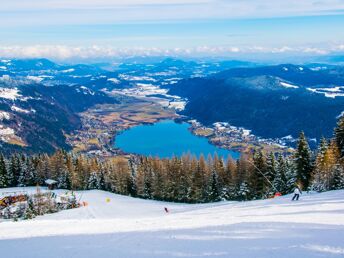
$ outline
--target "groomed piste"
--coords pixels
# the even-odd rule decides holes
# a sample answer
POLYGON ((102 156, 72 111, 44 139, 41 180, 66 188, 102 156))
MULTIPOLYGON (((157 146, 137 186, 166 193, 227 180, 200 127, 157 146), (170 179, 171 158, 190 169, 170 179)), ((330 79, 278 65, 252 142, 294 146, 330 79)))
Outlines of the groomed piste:
MULTIPOLYGON (((299 201, 291 202, 291 195, 264 200, 245 202, 221 202, 209 204, 197 204, 193 205, 169 203, 131 198, 101 191, 76 191, 77 198, 87 206, 37 217, 32 220, 18 221, 4 220, 0 221, 0 239, 1 257, 108 257, 131 258, 194 257, 253 257, 257 258, 280 257, 344 257, 344 191, 334 191, 323 193, 304 193, 299 201)), ((0 193, 14 191, 35 191, 35 187, 0 189, 0 193)), ((55 190, 55 194, 62 194, 65 190, 55 190)))

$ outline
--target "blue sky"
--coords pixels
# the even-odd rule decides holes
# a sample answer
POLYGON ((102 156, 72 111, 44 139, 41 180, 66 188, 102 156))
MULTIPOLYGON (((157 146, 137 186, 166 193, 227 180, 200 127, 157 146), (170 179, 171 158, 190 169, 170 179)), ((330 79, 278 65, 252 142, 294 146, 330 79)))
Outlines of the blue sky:
POLYGON ((49 57, 58 59, 111 57, 140 54, 155 55, 212 56, 245 57, 253 54, 308 55, 321 55, 344 52, 344 0, 239 0, 110 0, 10 0, 0 5, 0 55, 11 57, 49 57))

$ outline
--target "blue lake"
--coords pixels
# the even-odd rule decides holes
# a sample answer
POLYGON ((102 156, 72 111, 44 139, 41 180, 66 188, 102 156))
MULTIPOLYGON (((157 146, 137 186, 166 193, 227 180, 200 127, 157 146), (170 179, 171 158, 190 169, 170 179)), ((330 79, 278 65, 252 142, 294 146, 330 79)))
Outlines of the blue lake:
POLYGON ((116 137, 115 146, 128 153, 133 153, 148 156, 156 156, 162 158, 166 158, 174 156, 180 156, 184 154, 189 153, 198 157, 202 154, 206 157, 209 154, 213 155, 216 153, 220 156, 227 158, 230 154, 233 158, 237 158, 241 155, 239 152, 222 149, 210 144, 206 138, 193 135, 188 129, 190 125, 186 123, 176 123, 170 120, 166 120, 152 125, 140 125, 123 132, 116 137))

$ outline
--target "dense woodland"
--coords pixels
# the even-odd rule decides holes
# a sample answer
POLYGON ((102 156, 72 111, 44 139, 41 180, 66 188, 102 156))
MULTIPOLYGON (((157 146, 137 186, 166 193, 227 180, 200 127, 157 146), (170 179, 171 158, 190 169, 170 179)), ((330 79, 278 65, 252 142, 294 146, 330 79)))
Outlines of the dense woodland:
POLYGON ((294 154, 286 157, 279 154, 267 153, 257 151, 251 155, 242 155, 239 160, 214 156, 196 158, 186 154, 180 158, 162 159, 150 157, 138 157, 134 156, 129 159, 119 158, 114 158, 103 160, 93 157, 78 155, 61 150, 50 156, 45 154, 33 156, 27 156, 20 154, 14 154, 8 157, 0 156, 0 187, 30 186, 43 185, 46 178, 56 179, 59 188, 76 190, 89 189, 97 189, 109 191, 120 194, 150 199, 192 203, 217 201, 222 200, 246 200, 266 198, 273 196, 277 192, 284 194, 290 193, 297 185, 304 190, 324 191, 344 188, 344 117, 339 120, 333 139, 322 139, 317 151, 310 151, 304 132, 300 134, 297 147, 294 154))

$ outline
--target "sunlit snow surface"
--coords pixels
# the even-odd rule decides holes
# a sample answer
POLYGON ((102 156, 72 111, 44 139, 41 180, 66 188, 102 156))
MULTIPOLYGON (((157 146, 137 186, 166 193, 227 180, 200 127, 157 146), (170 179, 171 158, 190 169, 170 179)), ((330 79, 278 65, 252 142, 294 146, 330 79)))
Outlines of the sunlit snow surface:
MULTIPOLYGON (((291 202, 289 196, 269 200, 246 202, 223 202, 214 204, 194 205, 175 204, 135 199, 100 191, 78 192, 78 198, 90 204, 86 207, 43 216, 30 221, 0 223, 0 243, 1 257, 113 257, 126 258, 147 257, 151 258, 174 257, 265 257, 344 257, 344 191, 336 191, 320 194, 304 194, 299 202, 291 202), (164 207, 171 209, 169 214, 164 213, 164 207), (110 202, 106 203, 106 198, 111 198, 110 202)), ((11 191, 3 188, 2 192, 11 191)))

